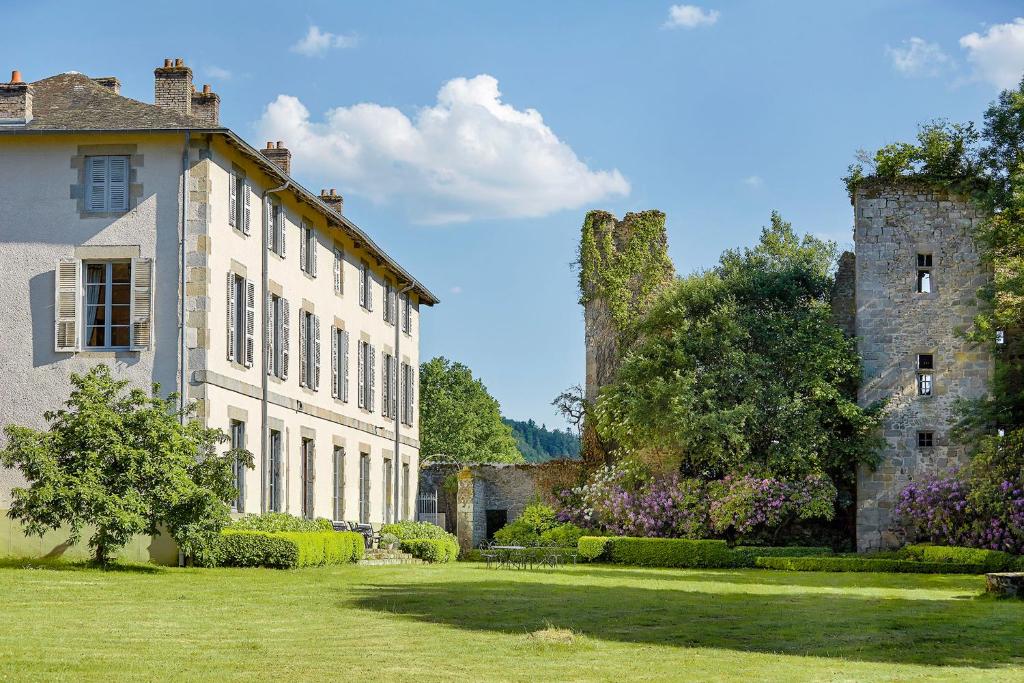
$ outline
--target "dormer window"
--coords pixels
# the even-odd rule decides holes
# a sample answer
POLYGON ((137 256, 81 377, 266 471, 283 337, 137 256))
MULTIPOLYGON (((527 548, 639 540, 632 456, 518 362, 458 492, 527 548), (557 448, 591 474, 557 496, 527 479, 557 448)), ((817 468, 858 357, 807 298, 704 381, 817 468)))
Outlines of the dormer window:
POLYGON ((916 291, 919 293, 931 293, 932 289, 932 254, 927 254, 919 253, 917 256, 917 266, 916 291))

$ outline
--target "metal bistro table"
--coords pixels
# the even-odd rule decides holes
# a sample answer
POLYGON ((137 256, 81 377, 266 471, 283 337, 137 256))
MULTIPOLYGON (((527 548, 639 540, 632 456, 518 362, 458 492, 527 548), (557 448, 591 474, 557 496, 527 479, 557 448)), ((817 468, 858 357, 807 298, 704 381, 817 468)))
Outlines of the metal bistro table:
POLYGON ((494 545, 488 548, 496 553, 496 558, 497 568, 505 567, 509 568, 526 569, 529 558, 525 546, 513 545, 494 545))

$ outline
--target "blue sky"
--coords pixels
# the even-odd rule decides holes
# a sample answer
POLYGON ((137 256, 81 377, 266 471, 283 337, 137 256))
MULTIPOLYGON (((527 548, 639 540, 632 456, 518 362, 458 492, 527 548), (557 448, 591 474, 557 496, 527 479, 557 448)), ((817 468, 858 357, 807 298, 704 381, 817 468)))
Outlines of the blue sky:
POLYGON ((561 424, 549 404, 559 391, 584 379, 583 323, 571 263, 583 214, 591 207, 618 213, 657 207, 667 214, 671 255, 681 273, 713 265, 722 249, 753 242, 775 208, 799 230, 850 243, 851 211, 840 178, 857 150, 912 136, 917 123, 931 118, 978 119, 987 103, 1024 71, 1024 9, 1020 2, 727 2, 674 5, 670 2, 362 3, 334 2, 222 3, 179 1, 172 3, 113 3, 3 2, 7 31, 0 47, 0 69, 20 69, 28 81, 69 70, 120 77, 125 95, 152 102, 152 71, 166 57, 183 57, 194 70, 196 84, 210 83, 222 98, 221 120, 256 145, 279 138, 294 150, 294 175, 311 189, 335 187, 346 196, 346 212, 444 300, 422 316, 422 356, 444 355, 470 365, 512 417, 561 424))

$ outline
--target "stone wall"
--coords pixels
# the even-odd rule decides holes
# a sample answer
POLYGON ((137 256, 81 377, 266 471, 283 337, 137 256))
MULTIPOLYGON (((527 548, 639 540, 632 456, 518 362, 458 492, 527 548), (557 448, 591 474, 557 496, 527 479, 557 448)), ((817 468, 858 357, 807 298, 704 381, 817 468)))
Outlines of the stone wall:
MULTIPOLYGON (((991 353, 962 339, 955 331, 969 326, 979 309, 977 292, 990 278, 970 235, 983 215, 965 199, 906 181, 895 184, 871 183, 859 187, 854 198, 856 258, 855 262, 856 334, 863 363, 863 378, 858 397, 863 406, 887 398, 889 402, 883 425, 884 446, 881 463, 875 471, 863 467, 858 474, 857 509, 857 547, 862 550, 893 545, 898 541, 890 530, 892 509, 902 488, 911 480, 946 471, 966 458, 964 447, 950 443, 949 432, 957 399, 985 396, 993 370, 991 353), (932 396, 918 396, 918 354, 932 354, 934 361, 932 396), (917 293, 918 254, 931 254, 931 293, 917 293), (918 432, 931 432, 933 446, 918 446, 918 432)), ((847 320, 847 314, 840 309, 838 321, 847 320)))
POLYGON ((856 262, 855 255, 851 252, 844 252, 839 260, 831 297, 832 318, 834 323, 850 336, 855 335, 856 304, 855 290, 856 280, 855 274, 856 262))

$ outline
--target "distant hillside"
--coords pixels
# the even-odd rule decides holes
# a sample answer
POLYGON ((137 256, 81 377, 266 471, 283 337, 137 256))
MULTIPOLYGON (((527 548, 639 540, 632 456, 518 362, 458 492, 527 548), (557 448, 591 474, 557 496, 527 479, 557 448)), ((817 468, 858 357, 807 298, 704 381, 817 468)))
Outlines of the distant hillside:
POLYGON ((511 428, 518 448, 527 462, 544 462, 556 459, 574 459, 579 457, 580 449, 580 443, 578 437, 570 432, 557 429, 549 430, 543 425, 538 425, 534 420, 522 421, 502 418, 502 422, 511 428))

